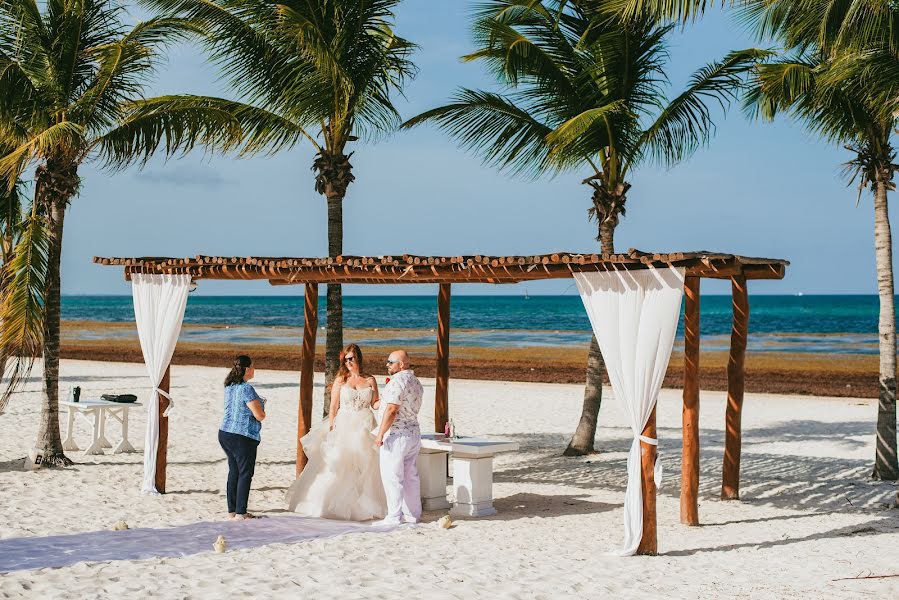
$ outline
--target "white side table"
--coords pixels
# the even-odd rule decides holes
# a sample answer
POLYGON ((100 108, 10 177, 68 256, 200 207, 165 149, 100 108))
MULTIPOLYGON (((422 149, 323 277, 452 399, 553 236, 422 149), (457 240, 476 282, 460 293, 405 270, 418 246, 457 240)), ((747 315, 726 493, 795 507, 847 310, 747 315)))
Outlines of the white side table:
POLYGON ((519 450, 519 444, 515 441, 466 437, 462 437, 451 440, 440 434, 422 434, 422 451, 419 456, 419 470, 422 485, 423 509, 426 502, 439 503, 437 480, 442 482, 439 493, 445 497, 446 464, 443 454, 451 451, 453 462, 453 490, 455 499, 450 514, 457 516, 472 516, 479 517, 497 514, 492 502, 492 477, 493 457, 496 453, 519 450), (423 460, 422 455, 427 452, 430 456, 423 460))
POLYGON ((443 510, 450 508, 446 491, 447 467, 447 457, 452 448, 450 443, 437 439, 436 434, 422 434, 422 444, 417 461, 417 465, 420 482, 422 507, 424 511, 443 510))
POLYGON ((92 442, 84 451, 84 455, 104 454, 103 448, 113 447, 111 443, 106 439, 105 432, 107 418, 111 417, 121 424, 122 438, 113 449, 113 453, 135 452, 135 448, 130 443, 128 439, 128 413, 130 408, 143 405, 139 403, 119 403, 100 400, 87 400, 78 402, 68 401, 61 401, 59 406, 66 406, 68 413, 66 436, 63 442, 63 448, 67 451, 78 451, 79 448, 74 439, 74 426, 77 415, 91 424, 92 432, 92 442))

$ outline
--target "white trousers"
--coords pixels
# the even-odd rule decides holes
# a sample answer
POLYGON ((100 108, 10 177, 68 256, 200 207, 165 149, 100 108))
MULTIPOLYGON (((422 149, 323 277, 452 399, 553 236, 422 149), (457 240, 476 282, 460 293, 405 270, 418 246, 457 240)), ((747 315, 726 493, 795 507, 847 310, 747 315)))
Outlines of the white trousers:
POLYGON ((417 459, 421 445, 420 436, 392 435, 385 440, 380 450, 380 471, 387 501, 387 513, 384 521, 398 522, 403 518, 418 521, 421 517, 420 483, 417 468, 417 459))

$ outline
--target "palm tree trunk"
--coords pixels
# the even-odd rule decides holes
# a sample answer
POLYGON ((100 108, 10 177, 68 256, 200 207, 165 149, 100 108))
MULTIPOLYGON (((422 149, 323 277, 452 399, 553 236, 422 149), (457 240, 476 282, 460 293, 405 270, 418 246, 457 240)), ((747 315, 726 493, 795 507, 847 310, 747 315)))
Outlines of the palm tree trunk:
POLYGON ((67 466, 74 463, 64 455, 59 426, 59 358, 60 338, 61 258, 65 213, 68 198, 57 182, 77 177, 73 167, 71 172, 58 174, 44 170, 45 178, 38 174, 38 193, 44 198, 35 198, 45 202, 48 211, 49 235, 47 286, 45 301, 45 317, 42 352, 43 356, 42 405, 40 425, 35 449, 42 450, 44 466, 67 466))
POLYGON ((609 219, 601 223, 599 227, 599 240, 601 243, 601 252, 604 254, 614 254, 614 230, 617 223, 617 219, 613 220, 609 219))
MULTIPOLYGON (((585 390, 581 416, 576 430, 563 454, 565 456, 582 456, 595 452, 594 444, 602 398, 603 382, 606 370, 603 358, 595 334, 591 338, 590 349, 588 355, 585 390)), ((603 253, 614 254, 614 229, 618 219, 603 221, 599 226, 599 237, 603 253)))
MULTIPOLYGON (((335 148, 320 151, 313 164, 313 169, 316 173, 316 191, 326 197, 328 216, 328 251, 331 258, 343 254, 343 201, 349 185, 353 181, 352 166, 349 160, 353 153, 346 155, 342 152, 343 144, 338 144, 335 148)), ((327 417, 330 403, 330 391, 339 368, 339 355, 343 345, 342 288, 340 284, 328 284, 327 289, 327 299, 325 375, 326 381, 323 406, 323 417, 327 417)))
MULTIPOLYGON (((327 284, 326 356, 325 359, 325 384, 323 408, 323 418, 327 417, 330 404, 330 391, 339 368, 339 356, 343 346, 342 293, 342 286, 338 284, 327 284)), ((343 251, 343 227, 342 208, 343 196, 336 193, 332 193, 327 196, 328 216, 328 249, 330 258, 341 255, 343 251)))
POLYGON ((585 390, 581 416, 576 430, 563 454, 565 456, 582 456, 595 452, 594 443, 602 397, 602 387, 605 367, 602 355, 595 334, 592 337, 588 357, 585 390))
POLYGON ((899 463, 897 463, 896 382, 896 323, 894 301, 894 286, 892 260, 892 247, 887 198, 889 175, 878 177, 875 183, 874 209, 875 213, 875 254, 880 305, 879 328, 879 349, 880 359, 879 382, 879 400, 876 439, 876 452, 873 478, 893 481, 899 479, 899 463))

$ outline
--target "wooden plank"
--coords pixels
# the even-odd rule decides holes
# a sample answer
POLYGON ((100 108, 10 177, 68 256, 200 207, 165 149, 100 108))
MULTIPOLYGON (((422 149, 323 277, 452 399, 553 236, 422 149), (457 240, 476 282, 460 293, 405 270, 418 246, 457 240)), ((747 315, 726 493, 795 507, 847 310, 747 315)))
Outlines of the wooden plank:
POLYGON ((685 358, 682 421, 683 425, 682 470, 681 476, 680 519, 682 523, 693 526, 699 525, 698 506, 699 466, 699 369, 700 337, 700 279, 696 277, 686 277, 685 283, 684 334, 684 360, 685 358))
POLYGON ((754 265, 745 265, 743 268, 743 273, 747 279, 756 280, 779 280, 785 277, 786 266, 783 264, 773 264, 769 265, 763 264, 756 264, 754 265))
MULTIPOLYGON (((159 432, 156 457, 155 486, 157 491, 162 495, 166 492, 168 426, 168 417, 163 416, 170 403, 169 399, 159 393, 158 398, 159 424, 159 432)), ((159 389, 167 393, 170 391, 170 366, 168 366, 158 386, 159 389)))
POLYGON ((435 416, 435 429, 436 433, 442 433, 449 418, 448 405, 449 355, 450 311, 451 287, 450 283, 441 283, 439 287, 438 300, 438 319, 437 342, 436 373, 435 416))
POLYGON ((744 395, 745 357, 748 337, 749 305, 746 277, 738 276, 732 279, 732 294, 733 320, 729 358, 727 366, 728 390, 725 425, 725 444, 723 466, 721 500, 734 500, 739 499, 741 444, 741 418, 744 395))
POLYGON ((297 432, 296 471, 297 478, 307 463, 307 458, 303 450, 300 440, 309 432, 312 423, 313 379, 314 375, 313 371, 316 343, 316 335, 318 327, 318 284, 307 283, 305 289, 303 340, 301 363, 301 372, 297 432))
MULTIPOLYGON (((636 555, 654 555, 658 553, 657 540, 657 492, 654 475, 657 452, 657 446, 640 441, 641 453, 641 473, 643 516, 643 531, 641 541, 636 551, 636 555)), ((642 432, 643 436, 657 440, 656 413, 655 406, 642 432)))

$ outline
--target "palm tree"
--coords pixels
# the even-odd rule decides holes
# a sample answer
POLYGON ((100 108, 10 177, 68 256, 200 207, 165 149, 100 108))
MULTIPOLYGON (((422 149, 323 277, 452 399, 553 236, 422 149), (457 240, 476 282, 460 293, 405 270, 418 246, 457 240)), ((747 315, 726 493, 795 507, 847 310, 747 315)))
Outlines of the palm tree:
MULTIPOLYGON (((888 209, 888 192, 894 190, 895 151, 891 141, 899 112, 899 4, 891 0, 724 0, 719 4, 739 6, 742 19, 754 26, 760 37, 773 37, 782 43, 785 57, 761 68, 754 93, 748 99, 753 112, 768 120, 785 111, 829 142, 841 144, 854 154, 846 173, 859 182, 859 194, 868 186, 873 191, 875 226, 875 256, 880 306, 879 329, 879 395, 874 477, 886 480, 899 480, 896 419, 896 328, 891 236, 888 209)), ((628 18, 643 15, 686 21, 696 17, 715 2, 708 0, 616 0, 616 9, 624 12, 628 18)))
MULTIPOLYGON (((596 220, 602 253, 613 254, 615 229, 625 213, 632 172, 647 161, 669 167, 693 153, 710 139, 714 129, 709 102, 725 108, 735 98, 747 67, 763 54, 755 49, 736 52, 695 72, 686 90, 668 102, 665 95, 666 38, 673 27, 661 26, 651 19, 638 19, 625 23, 608 13, 604 2, 577 0, 487 0, 477 5, 473 33, 478 49, 462 59, 482 62, 509 90, 507 94, 461 89, 451 104, 425 112, 405 123, 404 128, 432 121, 467 148, 481 155, 487 164, 528 176, 584 169, 589 175, 582 180, 592 191, 588 216, 596 220)), ((580 455, 592 452, 601 398, 604 363, 594 335, 590 346, 584 402, 580 423, 564 454, 580 455)))
MULTIPOLYGON (((414 45, 393 33, 394 9, 399 0, 146 0, 143 4, 188 19, 204 32, 203 41, 213 61, 219 65, 236 94, 272 114, 270 128, 291 144, 307 141, 316 152, 313 166, 316 192, 326 197, 328 218, 328 256, 335 257, 343 254, 343 202, 349 186, 354 180, 349 146, 361 138, 375 139, 396 129, 401 121, 391 96, 401 93, 405 79, 415 74, 410 58, 414 45)), ((325 415, 331 386, 339 366, 339 356, 343 343, 342 294, 340 284, 327 285, 326 374, 325 415)))
MULTIPOLYGON (((4 268, 5 284, 0 305, 3 328, 0 345, 17 350, 15 373, 23 373, 37 354, 43 355, 41 423, 36 448, 42 451, 48 467, 71 464, 61 448, 58 417, 60 306, 60 268, 65 215, 68 206, 81 189, 80 166, 88 162, 114 169, 147 160, 164 142, 167 154, 189 149, 198 141, 211 148, 230 149, 245 141, 249 146, 270 141, 267 130, 252 128, 259 119, 251 110, 227 115, 200 97, 187 104, 165 97, 142 101, 144 86, 160 59, 159 49, 172 40, 183 39, 191 26, 176 19, 155 18, 127 28, 122 21, 123 7, 112 0, 5 0, 0 3, 0 147, 7 148, 0 157, 0 179, 6 190, 13 190, 19 175, 34 166, 34 203, 13 259, 4 268)), ((15 385, 4 392, 7 399, 15 385)))
POLYGON ((899 480, 899 461, 897 457, 896 398, 896 327, 891 235, 888 208, 888 193, 895 190, 894 175, 899 168, 891 138, 898 123, 896 111, 899 94, 899 56, 887 46, 867 47, 858 52, 837 49, 823 40, 805 35, 816 16, 808 13, 795 13, 775 25, 788 50, 784 57, 759 67, 756 85, 747 99, 751 110, 767 120, 772 120, 780 113, 786 113, 826 140, 842 145, 854 155, 845 168, 850 180, 858 182, 859 199, 867 187, 873 194, 875 257, 880 305, 879 334, 880 356, 879 395, 874 477, 885 480, 899 480))

